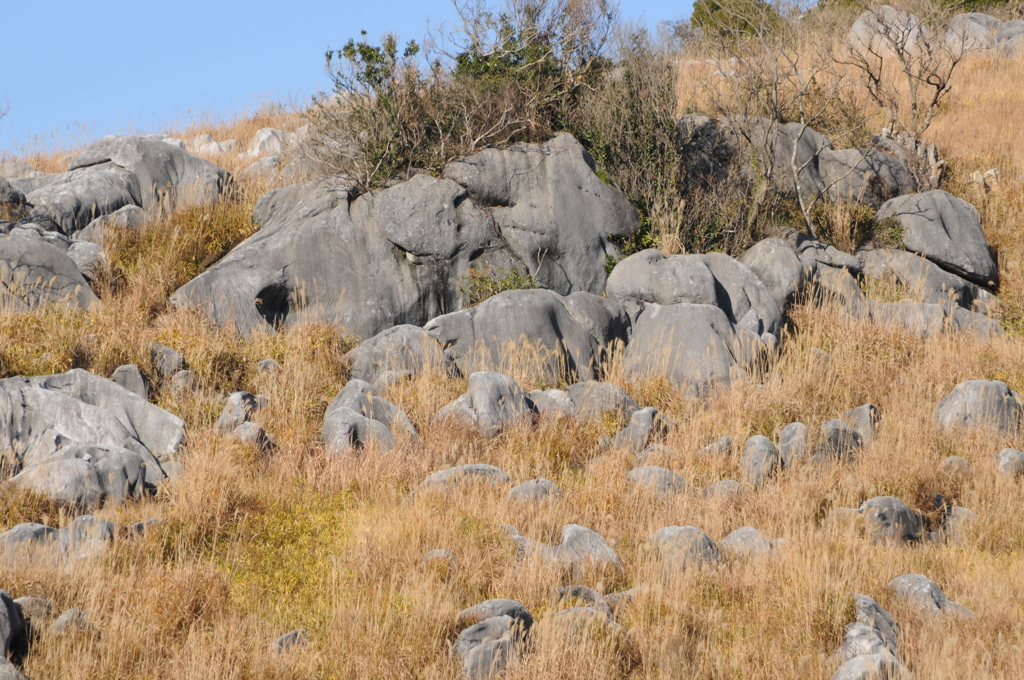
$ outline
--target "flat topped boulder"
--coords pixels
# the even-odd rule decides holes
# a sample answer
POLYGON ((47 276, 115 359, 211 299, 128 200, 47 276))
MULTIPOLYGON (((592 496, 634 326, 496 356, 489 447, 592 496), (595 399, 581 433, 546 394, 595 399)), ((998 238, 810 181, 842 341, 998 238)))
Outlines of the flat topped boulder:
POLYGON ((383 331, 363 341, 345 355, 344 359, 349 365, 351 378, 362 380, 380 388, 403 379, 417 376, 426 371, 442 371, 445 366, 443 350, 438 340, 420 327, 407 324, 402 324, 383 331))
POLYGON ((974 616, 973 612, 967 608, 948 599, 940 587, 924 575, 918 574, 907 574, 893 579, 889 584, 889 589, 895 594, 922 611, 956 617, 969 618, 974 616))
POLYGON ((255 206, 254 217, 262 228, 207 271, 178 290, 172 298, 177 305, 204 308, 216 324, 234 323, 242 333, 313 319, 333 322, 355 336, 367 338, 399 324, 419 325, 464 306, 462 289, 470 269, 485 271, 525 270, 542 286, 565 296, 580 290, 599 295, 604 291, 606 258, 619 255, 608 235, 632 233, 638 226, 638 216, 622 192, 598 179, 585 151, 571 136, 561 135, 547 143, 488 150, 450 164, 441 178, 420 175, 382 190, 355 196, 350 182, 338 176, 323 177, 266 193, 255 206))
POLYGON ((923 255, 944 269, 980 285, 997 284, 999 279, 998 269, 990 253, 977 210, 970 204, 942 190, 895 197, 882 205, 875 217, 876 221, 895 218, 902 228, 902 240, 907 250, 923 255))
POLYGON ((427 477, 417 488, 415 493, 421 493, 435 491, 450 491, 460 486, 465 486, 476 484, 495 487, 505 485, 511 482, 510 477, 498 467, 487 464, 466 464, 445 469, 434 473, 427 477))

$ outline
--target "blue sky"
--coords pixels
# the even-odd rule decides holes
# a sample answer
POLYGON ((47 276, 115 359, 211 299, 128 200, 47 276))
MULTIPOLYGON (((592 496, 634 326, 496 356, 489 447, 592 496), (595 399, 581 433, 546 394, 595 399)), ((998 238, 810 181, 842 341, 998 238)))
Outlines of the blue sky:
MULTIPOLYGON (((404 38, 420 38, 429 22, 433 26, 454 16, 450 0, 383 0, 362 2, 309 0, 235 2, 187 0, 171 2, 95 0, 91 2, 60 0, 33 0, 7 3, 3 13, 5 30, 0 78, 0 101, 6 100, 10 112, 0 122, 0 156, 84 142, 110 133, 153 132, 205 116, 224 118, 255 109, 264 101, 300 105, 328 82, 323 70, 325 49, 339 47, 365 29, 372 38, 393 30, 404 38)), ((621 15, 650 25, 690 15, 693 0, 621 0, 621 15)))

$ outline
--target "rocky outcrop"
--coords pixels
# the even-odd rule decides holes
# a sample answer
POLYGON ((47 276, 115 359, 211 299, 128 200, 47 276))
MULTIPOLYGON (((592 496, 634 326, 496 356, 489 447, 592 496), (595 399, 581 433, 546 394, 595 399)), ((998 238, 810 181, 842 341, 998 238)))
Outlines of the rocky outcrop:
POLYGON ((63 374, 0 380, 0 450, 13 452, 12 466, 17 473, 10 483, 69 504, 90 508, 106 500, 117 502, 140 495, 167 478, 161 463, 170 463, 184 439, 184 422, 114 382, 78 368, 63 374))
POLYGON ((364 339, 398 324, 419 324, 463 306, 461 282, 470 269, 527 270, 541 286, 566 296, 578 290, 598 294, 604 291, 606 257, 619 254, 608 236, 629 234, 638 227, 638 215, 621 192, 597 178, 592 160, 575 139, 565 133, 548 142, 492 149, 449 164, 442 178, 421 175, 383 190, 356 197, 341 177, 326 177, 270 192, 261 198, 253 214, 262 229, 230 252, 224 259, 176 292, 173 299, 181 306, 202 306, 217 324, 235 323, 243 333, 306 319, 325 319, 364 339))

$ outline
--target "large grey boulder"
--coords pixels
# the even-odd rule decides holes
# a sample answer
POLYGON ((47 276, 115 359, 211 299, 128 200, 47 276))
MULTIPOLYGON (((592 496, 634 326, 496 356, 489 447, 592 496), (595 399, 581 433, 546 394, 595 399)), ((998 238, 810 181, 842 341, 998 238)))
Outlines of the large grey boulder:
POLYGON ((9 235, 0 236, 0 302, 16 309, 34 308, 48 302, 63 302, 72 308, 87 310, 99 304, 86 279, 66 251, 36 236, 34 232, 20 229, 9 235))
POLYGON ((669 526, 659 530, 650 537, 650 543, 654 547, 666 570, 675 571, 722 562, 721 552, 715 542, 700 529, 690 526, 669 526))
POLYGON ((111 375, 111 380, 144 399, 148 399, 148 384, 138 368, 135 364, 126 364, 115 369, 111 375))
POLYGON ((772 293, 747 266, 722 253, 665 256, 658 250, 650 249, 627 257, 616 265, 608 279, 607 290, 609 296, 623 300, 662 305, 674 305, 680 303, 715 305, 723 310, 732 324, 745 329, 757 336, 768 333, 778 338, 782 321, 782 312, 772 293))
POLYGON ((155 139, 143 137, 111 135, 103 138, 89 146, 72 159, 68 167, 69 173, 84 168, 91 173, 123 169, 135 175, 140 192, 138 205, 148 210, 157 203, 165 201, 173 208, 208 203, 214 201, 231 186, 231 176, 227 171, 209 162, 192 155, 179 146, 155 139))
POLYGON ((890 278, 927 303, 938 304, 947 310, 954 310, 958 307, 982 313, 992 310, 998 300, 995 295, 969 281, 943 269, 923 256, 902 250, 861 248, 857 254, 863 266, 863 274, 868 277, 882 279, 890 278))
POLYGON ((951 616, 964 617, 973 617, 973 612, 960 604, 950 601, 939 586, 925 576, 918 574, 907 574, 893 579, 889 584, 889 589, 896 595, 904 599, 910 604, 923 611, 951 616))
POLYGON ((567 391, 551 388, 546 390, 530 390, 529 396, 539 416, 551 418, 568 417, 576 414, 576 406, 567 391))
POLYGON ((83 229, 96 219, 125 207, 142 205, 142 190, 137 176, 129 170, 109 164, 93 168, 72 170, 56 176, 44 186, 27 193, 26 200, 33 205, 33 220, 45 215, 64 235, 71 235, 83 229))
POLYGON ((462 661, 463 675, 470 680, 484 680, 496 677, 509 665, 516 660, 516 642, 524 633, 511 616, 502 615, 489 618, 461 631, 452 648, 462 661))
POLYGON ((664 377, 678 388, 691 395, 702 395, 714 386, 728 386, 732 382, 734 370, 743 370, 771 348, 750 331, 735 328, 724 311, 714 305, 681 303, 664 306, 650 304, 638 318, 634 326, 633 335, 624 355, 625 374, 631 378, 648 377, 664 377))
POLYGON ((959 384, 941 400, 936 410, 935 417, 940 426, 944 428, 977 428, 990 429, 1007 434, 1012 434, 1017 431, 1023 407, 1019 395, 1001 381, 969 380, 959 384))
POLYGON ((227 433, 231 432, 244 423, 248 422, 254 413, 266 406, 266 399, 257 396, 245 391, 238 391, 228 396, 216 425, 218 431, 227 433))
POLYGON ((351 183, 339 176, 323 177, 267 193, 257 204, 253 215, 262 228, 212 267, 173 295, 176 305, 203 307, 216 324, 234 323, 242 333, 309 319, 328 320, 365 339, 398 324, 422 325, 432 318, 461 308, 463 280, 471 268, 525 269, 544 287, 566 296, 579 290, 599 294, 604 291, 606 257, 619 255, 608 235, 627 235, 638 227, 638 215, 621 192, 599 180, 585 151, 571 136, 561 135, 546 143, 487 150, 449 165, 442 179, 422 174, 383 190, 358 196, 350 195, 351 183))
POLYGON ((499 293, 475 307, 434 318, 423 327, 425 331, 440 342, 446 357, 464 374, 487 370, 505 372, 516 366, 532 368, 538 375, 552 379, 589 380, 598 378, 605 353, 617 343, 625 344, 628 340, 629 319, 617 302, 586 292, 577 292, 565 297, 549 290, 518 290, 499 293))
POLYGON ((739 261, 750 269, 769 290, 780 310, 784 310, 797 299, 807 280, 807 268, 801 261, 794 247, 784 240, 776 238, 768 238, 757 243, 740 256, 739 261))
POLYGON ((175 454, 184 439, 184 422, 176 416, 152 404, 114 382, 81 369, 73 369, 66 373, 28 378, 18 377, 0 380, 0 448, 21 451, 20 459, 23 464, 31 462, 34 456, 46 456, 73 444, 126 448, 140 454, 151 454, 161 460, 175 454))
POLYGON ((924 531, 924 524, 922 516, 897 498, 889 496, 880 496, 865 500, 858 510, 863 514, 869 536, 876 541, 889 541, 899 543, 909 543, 921 541, 924 531))
POLYGON ((885 203, 875 216, 878 221, 895 218, 902 227, 902 240, 907 250, 923 255, 943 268, 975 283, 989 285, 998 283, 998 269, 990 254, 977 210, 970 204, 942 190, 934 190, 928 192, 897 197, 885 203))
POLYGON ((578 289, 599 294, 604 290, 605 277, 603 265, 608 255, 617 256, 618 250, 607 240, 611 236, 624 236, 639 228, 639 215, 620 190, 600 180, 595 173, 596 164, 579 142, 569 134, 563 133, 543 144, 521 144, 510 147, 489 149, 449 164, 443 175, 464 187, 478 204, 487 209, 509 247, 544 286, 566 295, 578 289))
POLYGON ((363 341, 343 357, 350 368, 350 378, 362 380, 380 389, 402 379, 415 377, 423 372, 440 371, 446 367, 441 344, 425 330, 417 326, 402 324, 383 331, 363 341))
POLYGON ((783 226, 780 230, 780 239, 791 245, 797 254, 806 271, 811 274, 815 273, 820 265, 838 269, 845 269, 858 275, 861 271, 862 265, 858 257, 841 251, 833 246, 824 243, 803 232, 783 226))
POLYGON ((441 408, 435 417, 435 421, 450 418, 458 419, 468 426, 477 428, 485 437, 493 437, 509 426, 532 417, 534 412, 528 398, 511 377, 499 373, 480 372, 470 375, 466 393, 453 402, 441 408))
POLYGON ((947 44, 957 53, 962 53, 967 51, 997 49, 1007 54, 1019 53, 1024 46, 1024 22, 1017 20, 1002 21, 995 17, 982 13, 972 12, 954 16, 949 23, 946 39, 947 44))
POLYGON ((760 486, 773 475, 779 464, 779 453, 773 442, 763 435, 754 435, 747 439, 740 465, 746 479, 754 486, 760 486))
POLYGON ((571 524, 562 527, 560 544, 556 545, 545 544, 523 536, 513 528, 508 527, 512 539, 518 545, 520 554, 527 559, 536 559, 558 567, 576 570, 589 566, 599 568, 620 568, 621 563, 618 555, 601 535, 583 526, 571 524))

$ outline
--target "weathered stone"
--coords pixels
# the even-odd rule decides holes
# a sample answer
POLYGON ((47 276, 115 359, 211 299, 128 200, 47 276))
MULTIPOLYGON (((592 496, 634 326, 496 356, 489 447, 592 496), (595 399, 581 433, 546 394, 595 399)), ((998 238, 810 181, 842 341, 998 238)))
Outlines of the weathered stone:
POLYGON ((162 377, 166 378, 172 376, 179 371, 186 368, 186 362, 184 357, 179 351, 161 344, 155 343, 150 344, 150 354, 157 373, 162 377))
POLYGON ((321 438, 328 449, 329 455, 334 456, 351 450, 374 446, 381 450, 390 450, 398 443, 389 428, 382 422, 365 416, 359 412, 347 407, 336 407, 325 414, 321 438))
POLYGON ((774 473, 779 463, 779 455, 777 449, 770 439, 761 435, 754 435, 747 440, 741 462, 741 467, 747 480, 754 486, 760 486, 774 473))
POLYGON ((640 407, 626 392, 617 386, 610 383, 595 381, 585 381, 568 386, 566 392, 575 406, 575 414, 582 419, 599 419, 610 413, 622 419, 629 419, 640 407))
POLYGON ((31 309, 47 303, 59 302, 75 309, 89 310, 99 303, 87 281, 73 260, 58 247, 20 228, 8 236, 0 236, 0 302, 16 309, 31 309))
POLYGON ((277 654, 282 654, 297 648, 309 646, 309 637, 305 630, 301 629, 297 629, 284 634, 273 641, 270 645, 271 652, 277 654))
POLYGON ((368 445, 371 439, 377 441, 377 445, 386 448, 393 447, 398 437, 417 438, 417 432, 410 419, 400 408, 379 396, 374 388, 363 380, 351 379, 329 404, 325 413, 325 426, 323 440, 336 452, 368 445))
POLYGON ((814 462, 837 461, 847 462, 852 461, 856 453, 864 444, 860 434, 852 427, 843 420, 833 419, 821 425, 819 442, 815 449, 813 458, 814 462))
POLYGON ((671 526, 659 530, 651 536, 650 541, 656 550, 665 568, 670 571, 681 570, 721 562, 722 558, 719 548, 711 538, 698 528, 690 526, 683 527, 671 526))
POLYGON ((889 496, 882 496, 868 499, 860 506, 859 510, 864 516, 868 533, 875 541, 891 541, 899 543, 920 541, 923 536, 924 526, 922 516, 897 498, 889 496))
POLYGON ((136 365, 132 364, 128 364, 117 367, 111 375, 111 380, 144 399, 148 399, 148 384, 136 365))
POLYGON ((54 638, 68 635, 93 634, 96 632, 95 628, 91 623, 86 613, 79 609, 72 608, 67 610, 60 615, 51 625, 49 629, 49 636, 54 638))
POLYGON ((806 460, 808 453, 808 442, 809 430, 805 424, 798 422, 794 422, 785 426, 780 434, 779 445, 778 449, 782 467, 789 468, 798 461, 806 460))
POLYGON ((615 298, 665 306, 672 306, 682 303, 717 306, 724 312, 730 324, 748 330, 756 337, 768 332, 777 339, 781 330, 782 313, 771 292, 751 270, 739 262, 722 253, 666 256, 654 249, 636 253, 618 263, 608 279, 608 295, 615 298))
POLYGON ((68 166, 69 174, 80 169, 94 174, 102 168, 123 169, 136 176, 140 193, 137 204, 148 210, 153 206, 162 202, 176 208, 212 202, 228 189, 232 182, 230 173, 209 162, 191 155, 181 147, 161 141, 139 137, 106 136, 89 146, 75 157, 68 166))
POLYGON ((462 374, 483 371, 509 372, 514 368, 530 371, 549 380, 590 380, 598 377, 606 350, 628 341, 629 319, 616 301, 581 291, 564 297, 550 290, 512 290, 494 295, 475 307, 434 318, 423 329, 439 341, 447 359, 456 365, 462 374))
POLYGON ((855 319, 862 319, 869 317, 869 309, 868 300, 851 274, 845 270, 819 264, 813 278, 815 299, 820 303, 838 305, 845 314, 855 319))
POLYGON ((561 498, 563 495, 561 491, 553 481, 543 478, 538 478, 524 482, 512 488, 509 492, 508 497, 516 500, 530 502, 552 501, 561 498))
POLYGON ((656 493, 664 494, 684 493, 690 491, 690 485, 684 478, 665 468, 647 465, 636 468, 627 473, 628 479, 633 483, 656 493))
POLYGON ((364 339, 398 324, 419 324, 463 306, 464 279, 470 269, 527 270, 541 286, 565 296, 580 290, 600 295, 604 291, 606 257, 619 255, 608 235, 627 235, 639 227, 639 217, 622 192, 597 178, 592 161, 575 138, 563 134, 548 142, 485 151, 449 164, 442 179, 422 174, 379 191, 350 197, 351 180, 333 175, 275 190, 261 197, 253 214, 262 229, 172 296, 176 305, 204 307, 216 324, 234 323, 242 334, 314 318, 331 322, 364 339))
POLYGON ((888 653, 877 653, 879 654, 861 655, 843 663, 831 677, 831 680, 896 680, 912 677, 895 657, 888 653))
POLYGON ((901 196, 891 199, 880 208, 875 219, 880 221, 894 217, 902 226, 902 240, 906 249, 923 255, 943 268, 971 281, 983 285, 998 283, 998 269, 988 250, 988 244, 981 226, 978 212, 972 205, 940 189, 924 193, 901 196))
POLYGON ((544 544, 523 536, 513 529, 511 535, 519 547, 521 554, 528 559, 537 559, 559 567, 576 569, 589 566, 599 568, 620 567, 621 563, 617 554, 599 534, 579 525, 571 524, 562 527, 561 542, 557 545, 544 544))
POLYGON ((895 655, 899 652, 897 644, 900 634, 900 629, 891 615, 879 605, 877 601, 870 597, 862 594, 853 594, 855 614, 858 622, 865 625, 878 632, 882 638, 888 651, 895 655))
POLYGON ((629 378, 663 377, 688 394, 699 396, 716 386, 728 386, 732 381, 734 371, 742 370, 774 347, 749 331, 735 328, 722 310, 715 306, 682 303, 667 306, 651 305, 637 318, 631 340, 625 351, 624 367, 629 378))
POLYGON ((614 449, 624 449, 633 453, 639 453, 646 447, 649 440, 653 438, 664 437, 672 423, 664 416, 651 406, 636 411, 631 415, 629 424, 612 439, 610 446, 614 449))
POLYGON ((363 380, 379 388, 402 379, 414 377, 425 371, 442 371, 446 368, 442 347, 437 340, 420 327, 404 324, 387 329, 365 340, 343 357, 349 365, 351 378, 363 380))
POLYGON ((1021 398, 1004 383, 999 381, 969 380, 959 384, 941 400, 936 410, 935 418, 943 428, 959 427, 992 429, 1002 433, 1011 434, 1016 433, 1020 420, 1022 408, 1021 398))
POLYGON ((280 372, 281 368, 277 361, 272 358, 265 358, 259 362, 257 367, 259 372, 274 375, 278 374, 280 372))
POLYGON ((417 488, 414 493, 423 493, 433 491, 441 491, 448 492, 462 485, 477 484, 488 486, 501 486, 511 482, 509 476, 499 468, 492 465, 482 464, 468 464, 451 467, 434 473, 427 477, 417 488))
POLYGON ((710 445, 704 447, 697 451, 697 455, 702 455, 714 457, 721 457, 728 456, 732 450, 733 438, 730 436, 722 436, 710 445))
POLYGON ((963 475, 968 474, 971 470, 971 463, 962 457, 953 455, 946 458, 942 461, 941 469, 948 474, 953 475, 963 475))
POLYGON ((889 279, 906 288, 910 295, 926 303, 939 304, 948 312, 959 308, 984 313, 992 311, 998 301, 995 296, 983 288, 941 268, 922 256, 902 250, 862 248, 856 253, 862 264, 865 276, 884 280, 889 279))
POLYGON ((493 617, 507 616, 518 622, 524 630, 528 630, 533 624, 533 618, 525 607, 519 601, 507 599, 490 599, 460 611, 456 618, 456 625, 461 628, 469 627, 493 617))
POLYGON ((709 498, 725 498, 735 496, 742 493, 742 486, 737 480, 725 479, 714 483, 705 489, 705 496, 709 498))
POLYGON ((949 600, 940 588, 928 578, 919 574, 908 574, 893 579, 889 584, 889 589, 896 595, 905 599, 909 603, 923 611, 967 618, 975 616, 969 609, 949 600))
POLYGON ((755 528, 747 526, 736 529, 717 544, 722 554, 730 556, 736 559, 746 559, 763 557, 769 554, 772 548, 770 543, 763 533, 755 528))
POLYGON ((493 437, 508 427, 532 417, 534 412, 526 395, 510 376, 498 373, 478 372, 469 376, 467 392, 455 401, 441 408, 434 418, 438 421, 451 417, 459 420, 469 427, 475 427, 486 437, 493 437))
POLYGON ((770 238, 759 242, 749 249, 739 258, 740 262, 748 267, 769 290, 780 310, 784 310, 797 299, 807 281, 805 265, 801 261, 794 247, 782 239, 770 238))
POLYGON ((273 437, 267 434, 264 428, 253 422, 245 422, 238 426, 231 432, 231 436, 243 444, 255 447, 259 451, 263 454, 270 454, 276 447, 276 442, 273 437))
POLYGON ((563 417, 575 415, 576 409, 574 402, 566 391, 552 388, 547 390, 533 390, 529 393, 529 397, 539 415, 543 417, 563 417))
POLYGON ((266 406, 266 399, 244 391, 233 392, 228 398, 217 422, 217 430, 221 432, 232 432, 241 425, 249 421, 251 415, 260 409, 266 406))
POLYGON ((1008 448, 1003 448, 997 455, 996 460, 997 470, 1003 475, 1015 478, 1024 475, 1024 452, 1016 449, 1008 448))
POLYGON ((889 326, 899 326, 919 337, 928 337, 940 334, 945 329, 946 317, 942 306, 935 304, 919 303, 911 301, 902 301, 893 303, 874 300, 867 300, 868 315, 871 321, 877 324, 889 326))
POLYGON ((861 437, 862 442, 866 445, 874 439, 875 429, 881 418, 880 410, 874 405, 869 403, 848 411, 843 414, 842 419, 850 425, 861 437))

